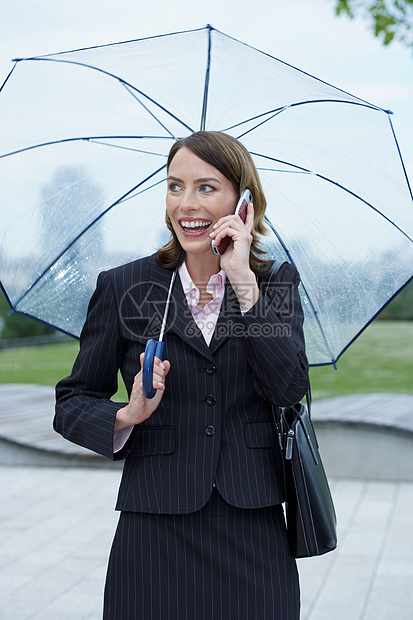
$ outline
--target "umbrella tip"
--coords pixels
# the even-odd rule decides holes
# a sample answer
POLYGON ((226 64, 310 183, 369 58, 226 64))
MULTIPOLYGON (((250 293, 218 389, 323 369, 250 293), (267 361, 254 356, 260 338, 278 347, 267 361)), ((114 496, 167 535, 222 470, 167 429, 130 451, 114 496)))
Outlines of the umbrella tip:
POLYGON ((207 29, 212 30, 214 29, 212 25, 211 24, 207 24, 206 27, 207 29))
POLYGON ((392 115, 394 114, 392 110, 386 109, 388 110, 384 110, 386 114, 387 113, 388 115, 392 115))

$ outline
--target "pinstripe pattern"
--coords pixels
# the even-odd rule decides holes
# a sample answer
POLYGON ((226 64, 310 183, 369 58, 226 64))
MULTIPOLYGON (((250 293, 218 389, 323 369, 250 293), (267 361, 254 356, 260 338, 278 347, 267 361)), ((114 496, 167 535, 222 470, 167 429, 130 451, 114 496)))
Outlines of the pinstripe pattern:
POLYGON ((299 616, 299 591, 296 564, 289 554, 281 506, 254 510, 238 509, 229 505, 214 491, 208 504, 199 512, 186 515, 153 515, 122 512, 110 557, 105 594, 104 620, 297 620, 299 616))
POLYGON ((208 347, 191 314, 179 279, 175 283, 165 336, 165 356, 171 363, 163 399, 151 417, 134 429, 122 450, 113 454, 113 431, 116 412, 121 405, 110 401, 117 388, 117 376, 119 368, 129 393, 139 365, 139 357, 149 337, 157 337, 171 273, 158 267, 153 256, 100 274, 81 337, 81 348, 70 376, 57 384, 54 428, 66 438, 112 459, 126 459, 116 506, 122 513, 111 556, 107 585, 107 619, 148 618, 155 620, 224 618, 297 620, 298 588, 294 562, 287 552, 285 527, 281 528, 280 507, 265 514, 265 508, 281 504, 284 497, 282 467, 269 404, 286 405, 299 401, 308 389, 308 369, 302 329, 303 316, 298 293, 298 274, 293 266, 285 263, 278 272, 260 280, 261 296, 256 305, 241 317, 238 301, 228 281, 214 335, 208 347), (294 314, 283 314, 267 279, 291 284, 294 314), (218 493, 211 494, 214 482, 222 499, 218 509, 231 512, 231 518, 211 517, 210 512, 217 509, 218 493), (289 328, 288 336, 264 334, 267 326, 289 328))
POLYGON ((126 458, 117 504, 119 510, 162 513, 186 513, 198 510, 207 503, 214 480, 224 498, 231 504, 247 509, 280 503, 283 499, 281 464, 276 444, 268 401, 283 405, 296 403, 307 391, 308 373, 302 330, 302 313, 297 289, 298 276, 293 265, 284 264, 274 278, 294 284, 294 301, 296 311, 292 317, 280 317, 269 296, 262 295, 256 305, 242 317, 236 298, 228 282, 215 334, 209 348, 191 316, 180 282, 175 284, 165 340, 165 356, 172 362, 165 393, 159 407, 149 419, 135 428, 125 446, 119 453, 113 454, 113 431, 115 415, 120 405, 109 400, 117 388, 117 372, 119 367, 129 392, 139 365, 139 355, 144 349, 147 338, 148 318, 163 312, 171 272, 157 267, 154 257, 150 257, 102 274, 90 304, 88 318, 81 337, 81 349, 70 376, 59 383, 56 389, 57 404, 54 426, 64 437, 110 458, 126 458), (230 337, 228 328, 247 329, 265 324, 290 327, 290 337, 238 336, 230 337), (214 435, 204 431, 212 427, 214 435))

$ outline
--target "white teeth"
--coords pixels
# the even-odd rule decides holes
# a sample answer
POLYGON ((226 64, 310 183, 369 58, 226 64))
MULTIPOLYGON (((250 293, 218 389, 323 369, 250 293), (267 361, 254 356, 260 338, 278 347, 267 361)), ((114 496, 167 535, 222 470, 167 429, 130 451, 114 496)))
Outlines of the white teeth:
POLYGON ((202 221, 204 222, 198 221, 181 221, 181 224, 183 228, 191 229, 200 228, 206 228, 210 226, 212 222, 208 221, 202 221))

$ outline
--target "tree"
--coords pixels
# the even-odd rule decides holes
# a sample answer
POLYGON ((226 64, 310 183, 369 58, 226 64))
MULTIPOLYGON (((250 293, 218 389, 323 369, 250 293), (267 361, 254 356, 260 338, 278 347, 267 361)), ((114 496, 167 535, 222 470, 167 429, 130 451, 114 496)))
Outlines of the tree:
POLYGON ((392 41, 397 40, 413 50, 413 0, 335 0, 336 3, 335 8, 337 16, 343 13, 352 19, 358 14, 362 14, 367 17, 371 24, 372 29, 375 35, 381 39, 384 45, 389 45, 392 41))

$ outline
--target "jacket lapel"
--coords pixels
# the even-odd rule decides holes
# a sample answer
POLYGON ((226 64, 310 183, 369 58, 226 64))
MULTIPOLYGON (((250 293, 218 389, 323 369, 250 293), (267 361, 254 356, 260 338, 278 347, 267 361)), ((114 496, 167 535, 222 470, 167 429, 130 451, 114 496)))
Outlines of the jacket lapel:
POLYGON ((220 313, 218 319, 212 339, 209 347, 212 354, 231 336, 234 326, 234 316, 240 316, 240 309, 238 299, 227 277, 225 287, 225 292, 221 307, 220 313))
MULTIPOLYGON (((177 274, 173 288, 166 326, 165 333, 172 332, 176 334, 190 346, 213 362, 214 360, 210 349, 206 343, 202 333, 194 321, 185 296, 180 279, 179 274, 177 274)), ((162 321, 170 283, 173 271, 159 267, 154 258, 149 261, 147 272, 147 281, 154 284, 150 289, 148 296, 148 300, 153 306, 153 311, 157 318, 157 322, 162 321)))

